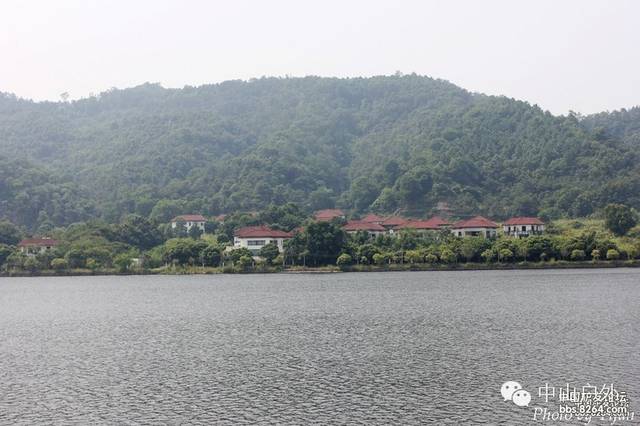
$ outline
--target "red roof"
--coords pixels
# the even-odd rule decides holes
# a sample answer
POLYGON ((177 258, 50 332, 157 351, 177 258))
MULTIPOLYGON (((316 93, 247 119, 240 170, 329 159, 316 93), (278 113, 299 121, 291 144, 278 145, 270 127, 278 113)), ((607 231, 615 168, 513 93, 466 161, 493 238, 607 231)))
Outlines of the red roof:
POLYGON ((383 227, 384 226, 389 226, 387 227, 393 226, 397 226, 402 225, 408 222, 408 220, 404 218, 397 216, 391 216, 387 218, 382 222, 383 227))
POLYGON ((186 215, 181 215, 177 216, 170 221, 173 222, 184 221, 189 222, 206 222, 206 218, 204 216, 197 214, 188 214, 186 215))
POLYGON ((503 225, 544 225, 544 222, 539 219, 535 217, 513 217, 504 222, 503 225))
POLYGON ((360 220, 363 222, 370 223, 380 223, 384 221, 385 219, 382 217, 375 214, 369 214, 360 220))
POLYGON ((276 230, 270 228, 265 226, 250 226, 237 229, 234 234, 235 237, 244 238, 264 237, 275 238, 292 238, 292 233, 284 231, 276 230))
POLYGON ((361 221, 349 221, 341 228, 346 231, 358 231, 363 230, 361 231, 383 232, 387 229, 378 224, 374 223, 369 223, 361 221))
POLYGON ((406 228, 421 229, 438 229, 444 226, 448 226, 451 224, 437 215, 427 220, 408 220, 405 224, 395 227, 398 229, 406 228))
POLYGON ((17 245, 20 247, 30 246, 49 247, 58 245, 59 241, 49 238, 32 238, 30 239, 24 239, 17 245))
POLYGON ((316 212, 315 212, 314 216, 316 220, 321 221, 329 221, 337 217, 343 217, 346 215, 345 214, 342 210, 338 209, 326 209, 324 210, 320 210, 316 212))
POLYGON ((439 216, 435 216, 427 220, 438 227, 447 226, 451 225, 451 223, 444 219, 439 216))
POLYGON ((499 226, 494 222, 481 216, 477 216, 471 219, 459 221, 452 225, 452 228, 456 229, 465 228, 496 228, 499 226))
POLYGON ((435 230, 439 229, 439 226, 430 220, 409 220, 404 224, 397 226, 396 229, 407 229, 409 228, 414 229, 418 229, 435 230))

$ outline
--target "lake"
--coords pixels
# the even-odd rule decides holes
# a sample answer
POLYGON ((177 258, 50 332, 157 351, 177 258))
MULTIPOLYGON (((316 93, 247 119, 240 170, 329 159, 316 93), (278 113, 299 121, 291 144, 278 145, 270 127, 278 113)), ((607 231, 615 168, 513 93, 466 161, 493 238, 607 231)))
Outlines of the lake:
POLYGON ((541 386, 612 385, 628 394, 631 408, 640 409, 640 269, 581 270, 414 272, 383 273, 16 278, 0 278, 0 424, 73 423, 78 424, 345 423, 380 424, 452 423, 531 423, 535 408, 555 406, 538 395, 541 386), (531 405, 522 407, 501 398, 501 384, 515 379, 532 395, 531 405))

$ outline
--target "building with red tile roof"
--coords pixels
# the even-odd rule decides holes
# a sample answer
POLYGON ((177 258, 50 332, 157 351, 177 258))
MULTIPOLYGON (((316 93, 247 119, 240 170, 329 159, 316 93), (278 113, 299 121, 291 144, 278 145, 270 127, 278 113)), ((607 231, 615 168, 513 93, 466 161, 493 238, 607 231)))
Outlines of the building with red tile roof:
POLYGON ((381 224, 384 228, 390 229, 403 225, 407 223, 408 219, 398 216, 390 216, 385 219, 381 224))
POLYGON ((469 236, 495 237, 497 233, 498 224, 482 216, 477 216, 470 219, 458 221, 451 226, 451 230, 454 235, 462 237, 469 236))
POLYGON ((357 232, 362 231, 369 233, 369 235, 374 236, 380 235, 386 233, 387 229, 380 224, 363 222, 364 221, 352 221, 347 222, 342 228, 346 233, 353 234, 357 232))
POLYGON ((370 213, 361 219, 361 221, 368 223, 372 223, 381 224, 384 222, 385 218, 382 217, 372 213, 370 213))
POLYGON ((443 219, 437 216, 427 219, 409 219, 403 224, 395 227, 393 231, 398 231, 404 229, 413 229, 419 231, 434 231, 439 230, 450 225, 450 223, 443 219))
POLYGON ((436 226, 441 227, 446 227, 451 226, 451 223, 447 220, 439 216, 435 216, 431 218, 427 220, 427 221, 436 226))
POLYGON ((186 228, 187 232, 194 226, 198 227, 203 234, 205 232, 205 228, 206 218, 199 214, 188 214, 177 216, 171 220, 171 228, 175 230, 180 223, 186 228))
POLYGON ((234 236, 245 238, 258 237, 281 238, 290 238, 293 236, 292 233, 286 231, 276 230, 263 225, 258 226, 250 226, 239 228, 234 232, 234 236))
POLYGON ((513 217, 504 222, 503 225, 544 225, 543 221, 535 217, 513 217))
POLYGON ((338 209, 326 209, 322 210, 314 212, 314 217, 316 221, 330 221, 335 218, 340 218, 344 219, 346 216, 342 210, 338 209))
POLYGON ((234 232, 234 248, 247 248, 255 255, 266 245, 270 243, 276 243, 280 252, 284 249, 283 245, 285 240, 291 239, 293 237, 293 233, 274 229, 264 226, 250 226, 246 227, 240 228, 234 232))
POLYGON ((27 255, 33 255, 47 251, 54 248, 59 245, 59 241, 51 238, 44 237, 42 238, 34 238, 24 239, 18 243, 18 247, 21 252, 27 255))
POLYGON ((394 230, 411 229, 419 231, 426 231, 439 230, 440 228, 434 223, 429 220, 416 219, 412 219, 401 225, 395 227, 394 230))
POLYGON ((543 233, 545 228, 545 223, 541 220, 535 217, 514 217, 509 219, 502 224, 503 232, 507 235, 518 237, 525 237, 531 235, 538 235, 543 233))
POLYGON ((201 222, 206 222, 206 218, 204 216, 197 214, 189 214, 185 215, 180 215, 173 218, 171 222, 186 221, 198 222, 203 221, 201 222))

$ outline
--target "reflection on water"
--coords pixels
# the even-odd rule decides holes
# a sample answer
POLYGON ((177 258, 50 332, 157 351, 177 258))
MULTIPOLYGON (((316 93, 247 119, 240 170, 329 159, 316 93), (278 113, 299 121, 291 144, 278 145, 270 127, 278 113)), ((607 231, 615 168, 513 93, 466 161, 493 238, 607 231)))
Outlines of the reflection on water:
POLYGON ((540 405, 536 387, 548 382, 558 384, 614 383, 628 392, 632 407, 639 412, 640 386, 640 270, 618 269, 608 270, 437 272, 305 275, 186 276, 35 278, 0 279, 0 422, 31 424, 40 422, 73 423, 367 423, 522 423, 531 420, 534 405, 540 405), (531 407, 518 407, 501 399, 500 386, 507 380, 516 380, 531 389, 531 407))

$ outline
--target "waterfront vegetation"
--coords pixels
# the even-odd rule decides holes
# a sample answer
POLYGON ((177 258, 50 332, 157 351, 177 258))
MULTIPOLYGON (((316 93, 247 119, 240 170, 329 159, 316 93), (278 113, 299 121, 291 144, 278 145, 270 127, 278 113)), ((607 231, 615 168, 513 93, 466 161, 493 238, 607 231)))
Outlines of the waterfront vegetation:
POLYGON ((266 78, 168 90, 152 83, 125 90, 113 90, 73 102, 34 102, 0 93, 0 268, 4 274, 68 273, 239 272, 328 268, 343 270, 413 268, 501 267, 525 264, 557 265, 561 262, 631 262, 639 256, 635 209, 640 208, 639 108, 584 117, 575 113, 557 117, 523 101, 468 92, 446 81, 401 74, 368 78, 266 78), (477 214, 499 219, 515 216, 537 216, 551 224, 545 235, 518 240, 501 236, 495 239, 456 238, 445 231, 422 234, 408 231, 372 239, 365 234, 346 235, 337 224, 313 223, 308 217, 315 209, 343 208, 352 218, 370 212, 422 217, 445 213, 465 218, 477 214), (261 224, 289 232, 302 227, 281 253, 270 245, 256 257, 246 250, 229 250, 235 228, 261 224), (174 232, 167 223, 176 215, 195 212, 212 217, 227 213, 224 220, 207 222, 204 236, 197 230, 174 232), (55 248, 31 257, 20 253, 16 246, 20 238, 35 235, 52 237, 60 242, 55 248))
POLYGON ((544 234, 519 239, 499 234, 497 238, 455 237, 447 229, 422 233, 410 230, 403 230, 394 235, 371 237, 365 232, 347 234, 342 231, 340 221, 315 222, 309 218, 293 203, 282 206, 273 206, 256 214, 234 214, 225 218, 224 222, 207 222, 204 235, 194 227, 191 232, 173 230, 166 224, 157 224, 152 219, 134 215, 127 216, 118 224, 90 221, 52 230, 51 236, 60 242, 58 246, 33 256, 24 255, 15 246, 22 236, 21 229, 7 222, 0 222, 0 262, 3 273, 10 275, 47 274, 162 273, 211 273, 297 271, 338 271, 429 269, 452 269, 629 265, 634 266, 640 262, 640 226, 636 225, 636 212, 624 206, 609 206, 600 218, 562 219, 548 223, 544 234), (260 223, 286 230, 297 229, 292 239, 285 241, 283 254, 274 244, 267 244, 256 257, 246 248, 232 249, 233 231, 241 226, 254 225, 260 223))

